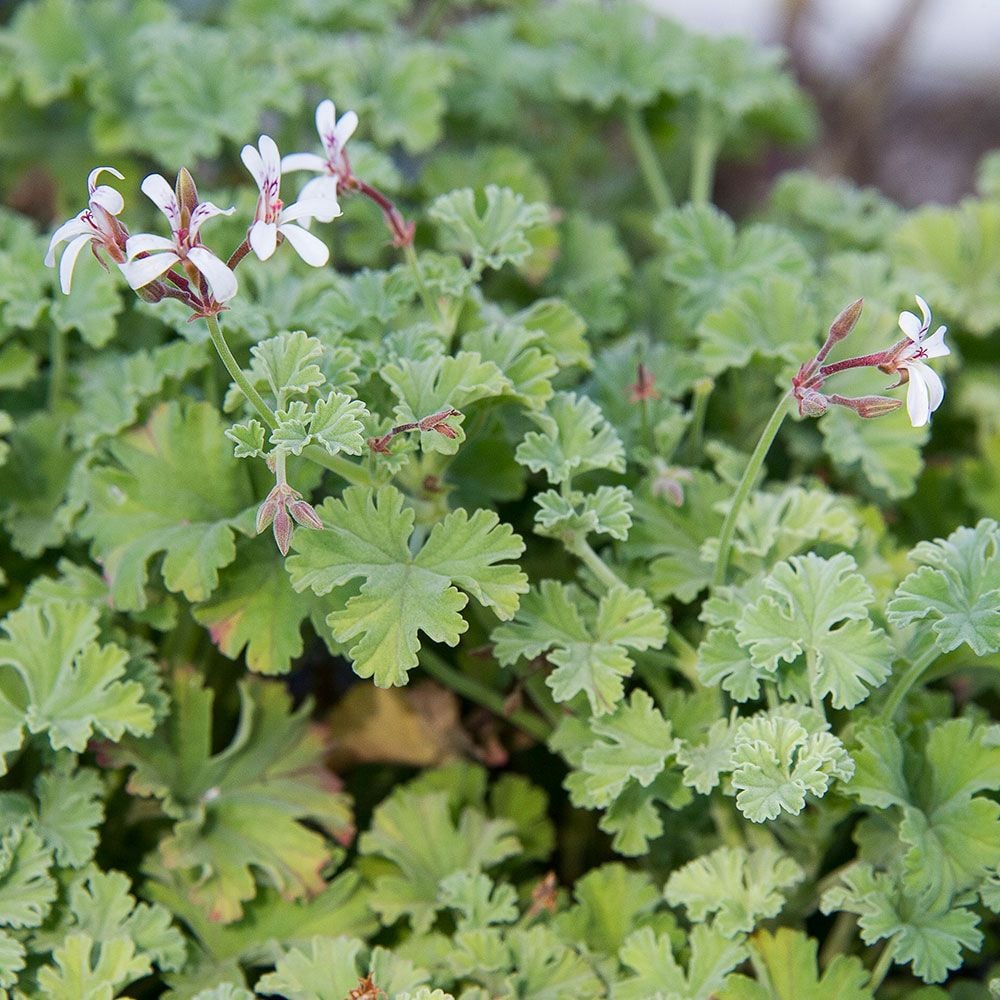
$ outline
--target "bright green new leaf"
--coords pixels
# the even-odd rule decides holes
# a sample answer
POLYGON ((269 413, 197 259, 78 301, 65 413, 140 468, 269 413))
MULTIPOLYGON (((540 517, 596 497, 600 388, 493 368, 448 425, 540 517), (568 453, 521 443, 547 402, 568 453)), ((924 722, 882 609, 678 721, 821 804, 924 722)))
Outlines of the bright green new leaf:
POLYGON ((470 516, 465 510, 454 511, 433 527, 422 547, 413 554, 408 545, 416 516, 399 491, 389 485, 376 492, 356 486, 346 489, 341 499, 328 498, 318 510, 327 530, 295 533, 293 545, 297 553, 286 561, 295 590, 310 588, 319 596, 360 577, 364 582, 342 609, 332 612, 326 619, 337 642, 356 641, 349 650, 356 672, 383 687, 405 685, 408 671, 417 665, 421 631, 432 640, 455 645, 468 626, 460 613, 469 601, 461 589, 504 619, 512 617, 527 586, 527 577, 511 561, 523 552, 523 541, 493 513, 481 509, 470 516))
POLYGON ((691 954, 686 973, 674 957, 668 935, 658 935, 648 926, 629 935, 619 951, 620 963, 635 973, 621 980, 611 988, 611 1000, 714 1000, 723 986, 729 973, 747 958, 747 947, 740 941, 726 937, 714 927, 698 924, 692 928, 689 940, 691 954))
POLYGON ((517 893, 511 885, 504 884, 496 885, 486 874, 462 871, 449 876, 442 881, 440 889, 441 902, 448 907, 459 912, 456 926, 461 931, 481 928, 496 924, 512 923, 519 917, 517 893))
POLYGON ((197 876, 190 889, 191 901, 207 910, 212 920, 228 923, 243 915, 243 904, 257 894, 257 879, 293 900, 321 891, 325 884, 320 872, 331 855, 327 840, 304 823, 314 824, 333 836, 346 837, 352 828, 349 798, 339 792, 339 784, 324 764, 326 748, 322 733, 309 726, 308 704, 294 714, 289 713, 289 697, 279 685, 262 681, 245 681, 239 687, 241 706, 239 725, 229 745, 213 754, 212 692, 202 687, 194 671, 177 671, 172 688, 173 712, 151 741, 132 741, 121 747, 116 759, 135 768, 129 782, 132 793, 162 799, 164 811, 176 821, 171 834, 160 841, 158 851, 169 869, 192 870, 197 876))
POLYGON ((54 952, 52 964, 43 966, 37 973, 39 996, 45 1000, 78 1000, 82 997, 112 997, 125 985, 148 974, 152 969, 146 957, 137 953, 133 943, 122 937, 99 943, 85 933, 71 933, 54 952))
POLYGON ((127 732, 143 736, 152 732, 154 720, 152 707, 143 700, 144 688, 135 681, 122 679, 130 655, 115 644, 98 645, 98 610, 79 603, 53 601, 38 605, 26 605, 10 613, 2 622, 6 638, 0 640, 0 754, 21 747, 25 729, 32 734, 46 733, 53 748, 82 752, 95 732, 117 741, 127 732))
POLYGON ((91 476, 87 510, 79 524, 82 534, 93 539, 92 551, 109 578, 113 603, 119 609, 143 609, 148 601, 145 592, 150 558, 163 552, 162 575, 167 588, 194 601, 205 599, 218 585, 218 571, 235 559, 234 528, 249 532, 254 498, 245 467, 234 458, 216 409, 205 403, 173 404, 157 407, 146 424, 110 442, 110 453, 116 464, 95 467, 91 476))
POLYGON ((752 822, 759 823, 774 819, 784 811, 797 816, 805 806, 807 794, 823 797, 834 779, 849 780, 854 772, 854 764, 840 740, 827 731, 810 732, 797 719, 785 716, 770 717, 759 715, 744 721, 736 731, 732 755, 732 786, 737 790, 736 803, 741 812, 752 822))
POLYGON ((643 591, 616 585, 596 603, 576 588, 550 580, 546 580, 524 597, 514 620, 494 630, 495 654, 500 664, 509 665, 520 659, 532 659, 544 653, 556 669, 545 679, 557 701, 567 701, 582 692, 586 694, 594 714, 601 715, 613 711, 623 696, 623 678, 631 674, 635 663, 626 651, 661 647, 666 639, 666 623, 664 613, 653 606, 643 591))
POLYGON ((368 413, 364 403, 343 393, 331 391, 327 397, 319 399, 312 408, 300 400, 290 402, 286 408, 275 411, 277 427, 272 430, 269 439, 271 445, 298 456, 308 444, 318 444, 332 455, 343 451, 357 455, 364 450, 365 443, 363 417, 368 413))
POLYGON ((822 897, 821 907, 825 913, 841 910, 858 914, 862 939, 869 945, 885 938, 894 960, 900 964, 911 963, 914 973, 926 982, 943 982, 949 971, 960 967, 962 948, 978 951, 983 939, 978 917, 965 906, 936 904, 923 895, 910 896, 887 874, 875 872, 869 864, 859 863, 841 875, 841 883, 827 890, 822 897))
POLYGON ((517 461, 535 473, 544 471, 550 483, 560 484, 583 472, 603 468, 618 472, 625 471, 624 448, 616 432, 603 416, 599 407, 590 398, 560 391, 551 399, 543 411, 528 415, 541 431, 529 431, 515 453, 517 461))
POLYGON ((626 539, 632 524, 632 492, 625 486, 599 486, 594 493, 584 494, 579 491, 570 491, 568 496, 554 490, 550 490, 537 494, 534 499, 539 508, 535 515, 536 532, 542 535, 559 538, 569 541, 576 538, 584 538, 591 533, 605 534, 622 541, 626 539))
POLYGON ((245 652, 247 666, 253 671, 264 674, 283 674, 289 670, 292 662, 303 651, 302 623, 311 616, 318 629, 323 619, 323 608, 329 604, 310 594, 297 594, 293 588, 284 564, 270 537, 264 536, 258 539, 240 541, 236 561, 222 572, 219 586, 210 598, 193 609, 193 617, 207 627, 214 643, 226 656, 235 659, 245 652))
POLYGON ((841 552, 827 560, 810 553, 779 563, 763 582, 766 593, 744 610, 736 624, 736 639, 750 653, 753 666, 775 673, 781 661, 793 663, 805 654, 808 688, 814 699, 830 696, 834 708, 853 707, 865 699, 872 688, 878 687, 889 674, 894 653, 887 636, 870 622, 868 608, 875 596, 851 557, 841 552))
POLYGON ((714 916, 711 927, 725 937, 734 938, 753 931, 759 921, 777 916, 785 904, 785 891, 805 878, 802 868, 790 857, 769 846, 750 851, 744 848, 723 846, 690 862, 672 873, 665 886, 665 897, 672 906, 685 906, 690 920, 697 924, 705 923, 710 915, 714 916))
POLYGON ((444 878, 462 871, 479 872, 519 852, 519 842, 513 834, 513 824, 504 819, 489 820, 483 813, 472 807, 463 808, 456 822, 451 813, 447 793, 419 794, 410 789, 400 789, 379 805, 374 812, 371 828, 361 835, 359 844, 362 855, 382 857, 392 864, 391 873, 381 874, 376 878, 371 904, 386 927, 407 915, 415 932, 422 933, 429 929, 438 910, 447 904, 441 898, 440 888, 444 878))
POLYGON ((942 651, 947 653, 965 642, 979 657, 1000 650, 1000 527, 995 520, 983 519, 974 528, 960 527, 945 539, 919 543, 911 552, 911 558, 921 567, 903 580, 887 608, 889 620, 896 626, 906 626, 919 621, 929 621, 942 651))
POLYGON ((867 986, 869 974, 856 956, 836 955, 820 976, 817 960, 818 943, 801 932, 781 927, 776 932, 762 931, 753 937, 751 945, 757 954, 768 977, 767 981, 754 980, 735 974, 719 992, 719 1000, 844 1000, 874 1000, 874 995, 867 986))
POLYGON ((0 836, 0 925, 16 928, 38 927, 46 917, 58 891, 56 882, 50 873, 53 863, 52 852, 30 826, 14 825, 0 836))
POLYGON ((225 429, 225 436, 235 443, 234 456, 238 458, 260 458, 265 454, 265 430, 258 420, 252 418, 225 429))
POLYGON ((320 341, 301 330, 285 332, 256 344, 251 350, 250 382, 264 382, 282 409, 289 394, 303 394, 324 384, 325 378, 320 368, 316 362, 323 357, 324 349, 320 341))
POLYGON ((533 228, 550 220, 549 207, 539 202, 528 202, 510 189, 490 184, 485 187, 485 206, 480 213, 480 202, 471 188, 463 188, 437 198, 428 213, 442 227, 442 242, 445 248, 471 258, 473 270, 481 271, 485 268, 498 269, 507 263, 520 264, 532 253, 532 246, 525 234, 533 228))

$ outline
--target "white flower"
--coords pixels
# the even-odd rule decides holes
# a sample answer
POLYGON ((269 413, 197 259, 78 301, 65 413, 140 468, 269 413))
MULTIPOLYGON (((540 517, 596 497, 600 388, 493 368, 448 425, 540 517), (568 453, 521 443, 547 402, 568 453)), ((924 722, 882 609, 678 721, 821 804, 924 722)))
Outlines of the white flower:
POLYGON ((73 269, 80 253, 88 243, 92 243, 95 256, 98 248, 103 248, 119 265, 125 261, 124 245, 127 233, 115 217, 121 212, 124 206, 122 195, 110 186, 97 184, 97 179, 102 172, 107 171, 121 180, 124 176, 112 167, 98 167, 91 171, 88 177, 88 207, 56 230, 52 237, 45 258, 45 266, 52 267, 55 263, 55 251, 59 244, 69 241, 62 255, 59 268, 61 289, 66 295, 70 292, 73 269))
POLYGON ((235 209, 222 210, 210 202, 201 202, 185 217, 172 187, 160 174, 151 174, 142 181, 141 189, 165 215, 171 227, 171 238, 150 234, 140 234, 130 237, 127 242, 128 262, 122 266, 122 270, 133 289, 141 288, 162 275, 178 262, 190 262, 203 276, 215 300, 222 303, 232 299, 237 291, 237 281, 230 267, 200 242, 200 230, 205 220, 218 215, 231 215, 235 209))
POLYGON ((351 170, 345 148, 348 141, 358 127, 358 117, 354 111, 348 111, 337 121, 335 105, 331 100, 325 100, 317 106, 315 118, 317 130, 326 155, 322 156, 310 153, 289 154, 281 160, 281 173, 308 170, 321 175, 307 182, 299 198, 309 200, 320 199, 328 203, 332 214, 329 218, 315 217, 320 221, 330 221, 341 213, 337 199, 338 183, 351 176, 351 170))
MULTIPOLYGON (((275 251, 278 233, 285 237, 303 260, 314 267, 323 266, 328 260, 329 250, 322 241, 294 222, 308 222, 312 217, 326 222, 333 218, 328 198, 302 198, 285 208, 279 196, 280 186, 281 162, 277 146, 268 135, 260 135, 257 149, 249 145, 244 146, 241 155, 244 164, 256 180, 260 193, 254 219, 248 237, 251 247, 260 260, 267 260, 275 251)), ((335 214, 341 214, 338 205, 335 214)))
POLYGON ((934 334, 927 338, 931 323, 931 313, 927 303, 919 296, 915 296, 923 319, 906 310, 899 315, 899 326, 911 343, 904 346, 896 361, 896 367, 906 371, 908 383, 907 396, 907 408, 913 427, 926 425, 931 413, 937 409, 943 400, 944 388, 941 379, 924 361, 930 359, 950 355, 950 350, 943 340, 947 330, 944 325, 938 327, 934 334))

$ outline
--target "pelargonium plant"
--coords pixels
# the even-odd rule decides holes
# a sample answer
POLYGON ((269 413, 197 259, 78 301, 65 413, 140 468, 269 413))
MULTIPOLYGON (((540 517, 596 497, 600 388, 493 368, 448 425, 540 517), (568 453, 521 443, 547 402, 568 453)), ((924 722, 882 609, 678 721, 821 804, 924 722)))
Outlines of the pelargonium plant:
POLYGON ((877 193, 799 171, 780 176, 753 221, 737 223, 711 201, 716 167, 814 136, 812 110, 775 53, 693 35, 637 6, 588 2, 293 4, 286 9, 234 0, 203 13, 107 0, 25 0, 0 32, 0 93, 21 139, 0 152, 0 179, 76 208, 89 164, 86 208, 45 232, 13 209, 0 213, 0 517, 5 589, 0 630, 0 997, 348 1000, 749 1000, 989 998, 1000 906, 1000 728, 993 720, 1000 635, 1000 399, 988 339, 1000 327, 997 162, 984 162, 976 199, 906 212, 877 193))

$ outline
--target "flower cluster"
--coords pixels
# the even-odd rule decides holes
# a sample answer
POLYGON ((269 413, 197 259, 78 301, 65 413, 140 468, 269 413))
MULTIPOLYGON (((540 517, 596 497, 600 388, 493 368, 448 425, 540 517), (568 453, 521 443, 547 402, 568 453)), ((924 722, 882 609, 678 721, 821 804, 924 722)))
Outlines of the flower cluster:
POLYGON ((939 375, 926 364, 927 360, 950 355, 950 350, 943 340, 948 329, 942 324, 930 337, 931 312, 925 300, 917 294, 915 298, 921 313, 921 318, 908 311, 901 312, 898 322, 905 337, 886 350, 829 364, 823 363, 834 345, 850 334, 860 317, 863 303, 859 299, 846 308, 831 326, 826 340, 814 358, 802 365, 792 381, 792 392, 802 416, 819 416, 832 404, 848 407, 864 418, 873 418, 895 410, 903 404, 899 399, 878 395, 851 397, 821 392, 827 379, 843 371, 861 367, 874 367, 887 374, 896 374, 898 381, 888 388, 907 385, 907 410, 913 427, 925 426, 943 400, 944 388, 939 375))

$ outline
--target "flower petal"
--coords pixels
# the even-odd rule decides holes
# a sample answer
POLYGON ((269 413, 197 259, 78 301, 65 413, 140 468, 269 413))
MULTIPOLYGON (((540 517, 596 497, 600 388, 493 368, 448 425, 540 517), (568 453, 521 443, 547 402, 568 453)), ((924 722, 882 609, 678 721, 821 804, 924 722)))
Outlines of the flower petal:
POLYGON ((315 121, 318 134, 325 148, 329 149, 328 143, 334 136, 336 128, 336 110, 333 100, 326 99, 317 106, 315 116, 315 121))
POLYGON ((315 197, 307 199, 301 198, 281 211, 279 219, 279 225, 305 219, 316 219, 321 222, 328 222, 341 215, 342 211, 335 196, 331 197, 315 197))
POLYGON ((306 263, 315 267, 320 267, 326 264, 329 258, 329 249, 320 239, 299 226, 289 224, 280 226, 279 230, 306 263))
POLYGON ((234 207, 224 210, 209 202, 201 202, 195 208, 191 214, 189 226, 189 237, 192 241, 197 235, 204 222, 208 219, 220 215, 230 216, 236 211, 234 207))
POLYGON ((157 252, 162 251, 175 252, 175 242, 168 238, 153 234, 137 234, 129 237, 126 243, 126 255, 130 261, 141 253, 157 252))
POLYGON ((93 169, 88 176, 87 185, 89 194, 93 193, 97 187, 97 182, 99 177, 102 172, 108 172, 120 180, 124 180, 124 175, 114 168, 109 166, 102 166, 93 169))
POLYGON ((933 358, 946 356, 950 355, 950 348, 945 344, 943 339, 947 331, 947 327, 942 325, 937 330, 933 335, 924 340, 921 346, 924 351, 927 358, 933 358))
POLYGON ((259 137, 258 144, 264 170, 265 176, 269 178, 279 177, 281 172, 281 158, 277 145, 271 137, 265 134, 259 137))
POLYGON ((257 184, 259 189, 263 190, 264 182, 264 165, 260 154, 256 148, 248 144, 241 149, 241 160, 254 178, 257 184))
POLYGON ((919 343, 923 330, 921 320, 914 314, 908 311, 904 311, 899 314, 898 324, 903 333, 914 343, 919 343))
POLYGON ((928 395, 929 411, 933 412, 940 406, 944 396, 944 387, 942 381, 937 373, 933 369, 926 365, 921 364, 921 375, 925 383, 928 395))
POLYGON ((334 138, 341 150, 357 129, 359 122, 357 114, 353 111, 346 111, 338 122, 334 131, 334 138))
POLYGON ((174 190, 166 180, 159 174, 151 174, 144 179, 141 185, 141 189, 160 209, 167 218, 170 224, 172 232, 176 232, 180 228, 181 218, 174 190))
POLYGON ((238 288, 237 280, 231 269, 219 258, 205 247, 198 246, 191 249, 188 253, 188 258, 204 276, 216 301, 222 303, 230 300, 236 295, 238 288))
POLYGON ((58 245, 76 236, 85 234, 96 235, 94 227, 85 221, 83 217, 86 213, 81 214, 60 226, 53 234, 44 260, 45 266, 52 267, 55 263, 55 250, 58 245))
POLYGON ((284 156, 281 161, 281 170, 283 174, 297 171, 306 170, 317 172, 324 172, 328 166, 325 158, 313 153, 297 153, 284 156))
POLYGON ((930 411, 928 387, 924 380, 923 372, 930 369, 916 361, 903 366, 909 371, 909 378, 906 403, 911 423, 914 427, 924 426, 928 420, 930 411))
POLYGON ((63 253, 60 263, 59 271, 61 288, 64 294, 70 294, 72 274, 77 258, 85 246, 94 238, 92 234, 83 234, 70 242, 63 253))
POLYGON ((272 256, 276 248, 277 228, 275 223, 269 223, 259 220, 251 226, 248 236, 249 244, 260 260, 267 260, 272 256))
POLYGON ((322 221, 329 221, 341 214, 338 198, 338 183, 337 178, 329 174, 313 178, 305 184, 296 202, 305 204, 315 201, 328 203, 330 207, 322 216, 319 215, 313 216, 322 221), (335 205, 336 211, 328 218, 322 217, 328 215, 335 205))
POLYGON ((90 195, 90 205, 100 205, 110 215, 117 216, 124 209, 124 198, 117 190, 106 185, 100 185, 93 189, 90 195))
POLYGON ((923 319, 922 328, 925 332, 929 328, 931 320, 931 313, 929 307, 924 299, 920 295, 915 295, 915 299, 921 311, 923 319))
POLYGON ((164 252, 118 265, 131 287, 135 289, 143 287, 159 277, 181 259, 175 252, 164 252))

